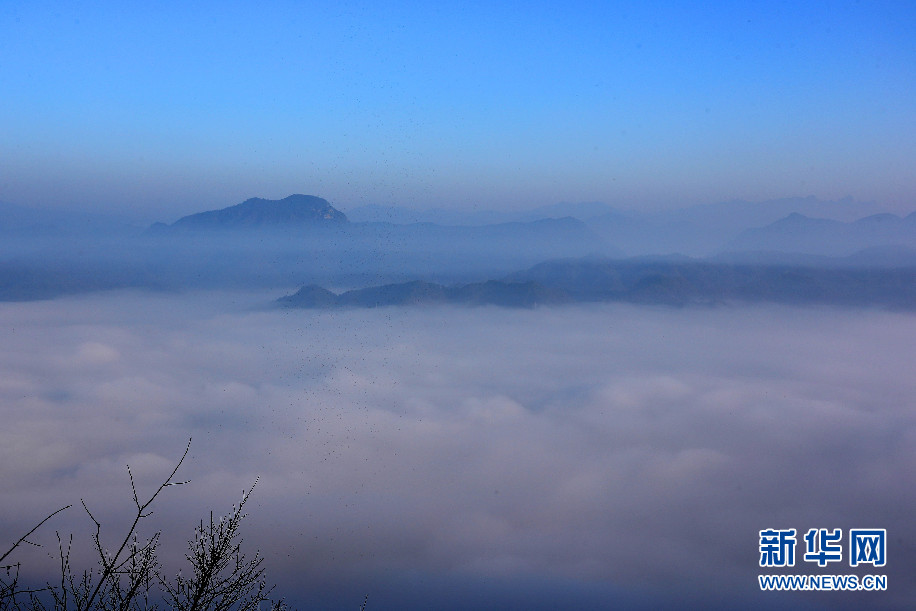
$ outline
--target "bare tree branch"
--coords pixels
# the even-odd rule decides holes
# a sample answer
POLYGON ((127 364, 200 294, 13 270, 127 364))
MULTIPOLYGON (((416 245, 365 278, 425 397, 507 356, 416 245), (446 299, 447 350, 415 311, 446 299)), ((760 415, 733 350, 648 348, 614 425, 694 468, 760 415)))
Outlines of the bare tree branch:
POLYGON ((100 526, 96 521, 97 531, 95 539, 103 565, 103 571, 94 589, 87 602, 87 608, 91 606, 105 582, 111 575, 118 560, 134 534, 140 521, 144 516, 144 512, 153 502, 165 487, 176 484, 182 484, 187 482, 173 482, 172 480, 189 452, 191 441, 190 438, 182 456, 170 474, 149 499, 141 505, 138 498, 132 475, 128 465, 128 471, 135 501, 137 505, 137 513, 125 537, 117 551, 110 559, 106 559, 99 540, 100 526))
MULTIPOLYGON (((127 467, 135 510, 132 522, 118 548, 112 553, 103 546, 101 539, 102 524, 90 510, 85 500, 80 501, 96 530, 90 536, 100 567, 75 573, 70 564, 73 536, 64 539, 57 533, 60 568, 60 583, 39 589, 19 588, 19 563, 6 566, 7 578, 0 577, 0 611, 155 611, 159 600, 178 611, 258 611, 264 602, 274 611, 287 609, 282 600, 272 601, 269 596, 273 589, 266 581, 263 557, 256 551, 252 557, 246 557, 241 547, 240 524, 245 516, 244 507, 258 482, 243 492, 241 500, 225 517, 215 518, 211 511, 208 520, 200 520, 185 556, 190 565, 189 578, 180 573, 172 579, 165 579, 156 555, 161 533, 157 532, 145 542, 138 539, 137 532, 140 522, 151 515, 150 507, 165 487, 187 483, 174 480, 190 449, 190 442, 173 470, 148 499, 142 501, 131 468, 127 467)), ((0 559, 6 558, 46 522, 69 505, 49 515, 16 542, 0 559)), ((359 609, 365 611, 368 596, 359 609)))
MULTIPOLYGON (((0 563, 21 544, 28 541, 25 540, 37 530, 46 522, 55 515, 71 507, 71 505, 68 505, 57 510, 50 514, 24 535, 6 552, 0 557, 0 563)), ((6 567, 0 567, 1 569, 6 567)))

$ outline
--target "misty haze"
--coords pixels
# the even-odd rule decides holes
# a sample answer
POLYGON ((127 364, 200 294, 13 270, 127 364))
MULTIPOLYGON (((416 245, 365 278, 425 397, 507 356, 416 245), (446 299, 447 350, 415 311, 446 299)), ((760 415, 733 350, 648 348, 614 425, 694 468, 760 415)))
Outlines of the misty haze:
MULTIPOLYGON (((894 564, 885 570, 896 587, 876 601, 892 607, 915 593, 908 583, 911 494, 899 486, 914 466, 911 359, 916 323, 908 245, 886 239, 883 259, 784 252, 727 253, 709 244, 707 257, 617 255, 586 219, 547 217, 482 225, 353 221, 320 197, 292 196, 283 200, 257 200, 116 236, 62 235, 54 247, 84 253, 121 244, 116 271, 106 256, 51 257, 39 248, 6 259, 8 301, 0 309, 3 320, 3 476, 8 492, 3 532, 26 532, 41 512, 84 497, 108 523, 120 524, 130 507, 124 464, 150 488, 166 475, 186 438, 194 438, 185 474, 192 482, 162 498, 156 512, 164 549, 179 559, 189 516, 230 505, 259 476, 248 533, 270 562, 270 574, 291 604, 347 607, 368 593, 377 608, 463 608, 716 605, 720 600, 767 606, 756 586, 757 532, 776 522, 806 527, 880 524, 893 534, 894 564)), ((85 516, 72 511, 55 519, 55 528, 87 535, 85 516)), ((819 593, 818 605, 847 606, 843 596, 819 593)), ((804 596, 768 593, 789 605, 807 605, 804 596)), ((53 225, 30 243, 51 245, 53 225)))
POLYGON ((31 588, 46 602, 63 590, 70 533, 70 567, 100 575, 144 500, 166 482, 135 534, 160 546, 151 602, 172 609, 163 588, 183 570, 188 541, 209 522, 225 525, 247 490, 240 548, 263 563, 270 596, 298 609, 898 609, 914 607, 916 427, 916 171, 916 8, 905 3, 810 3, 782 6, 705 3, 557 3, 423 6, 400 3, 260 3, 165 5, 3 3, 0 12, 0 557, 0 610, 28 608, 31 588))

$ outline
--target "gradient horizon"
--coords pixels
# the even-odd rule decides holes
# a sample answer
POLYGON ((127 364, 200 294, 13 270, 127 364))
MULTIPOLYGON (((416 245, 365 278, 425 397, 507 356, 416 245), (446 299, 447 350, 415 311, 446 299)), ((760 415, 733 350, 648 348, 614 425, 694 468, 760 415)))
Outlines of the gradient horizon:
POLYGON ((397 3, 276 3, 265 9, 250 2, 178 4, 105 3, 75 7, 52 2, 9 2, 0 7, 0 200, 27 206, 68 207, 164 218, 230 205, 251 197, 279 198, 294 192, 316 194, 343 208, 369 204, 513 209, 571 201, 601 201, 623 208, 667 208, 687 204, 814 195, 823 199, 856 198, 907 213, 916 199, 916 112, 916 5, 903 3, 821 3, 778 7, 725 3, 574 3, 438 4, 434 7, 397 3))

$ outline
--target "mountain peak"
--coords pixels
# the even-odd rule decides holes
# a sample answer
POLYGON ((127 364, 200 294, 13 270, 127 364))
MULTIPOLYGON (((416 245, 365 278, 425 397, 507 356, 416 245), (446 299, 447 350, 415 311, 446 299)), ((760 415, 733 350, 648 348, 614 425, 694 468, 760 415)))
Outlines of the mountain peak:
POLYGON ((294 194, 280 200, 271 200, 259 198, 251 198, 239 204, 222 209, 203 212, 183 217, 174 223, 171 227, 186 229, 230 229, 270 227, 274 228, 331 223, 347 223, 346 215, 332 206, 327 200, 313 195, 294 194))

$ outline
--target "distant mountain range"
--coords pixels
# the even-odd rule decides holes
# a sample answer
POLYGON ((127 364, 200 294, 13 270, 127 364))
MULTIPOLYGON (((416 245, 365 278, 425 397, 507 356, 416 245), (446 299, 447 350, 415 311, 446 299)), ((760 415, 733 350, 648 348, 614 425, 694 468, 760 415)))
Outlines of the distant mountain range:
MULTIPOLYGON (((874 220, 893 215, 875 215, 876 205, 851 200, 823 201, 810 197, 751 202, 727 202, 648 212, 618 209, 600 202, 562 203, 519 211, 500 211, 475 209, 453 210, 440 209, 418 210, 392 206, 363 206, 344 213, 319 196, 297 194, 278 200, 255 198, 225 208, 187 215, 172 224, 156 223, 145 232, 147 236, 180 236, 228 231, 235 234, 268 231, 294 234, 335 231, 367 237, 374 233, 385 239, 410 242, 414 236, 430 236, 434 242, 475 233, 473 228, 502 226, 500 230, 489 230, 491 235, 525 232, 524 225, 540 222, 539 232, 547 231, 551 220, 568 219, 560 233, 569 236, 570 218, 578 222, 576 239, 588 243, 588 252, 620 256, 678 253, 694 256, 708 256, 727 251, 777 251, 814 254, 843 255, 874 246, 915 246, 909 234, 874 231, 865 239, 848 231, 805 229, 813 238, 788 239, 785 224, 769 227, 785 218, 799 226, 797 215, 813 220, 820 219, 848 224, 864 217, 874 220), (441 229, 445 227, 462 227, 466 230, 441 229)), ((137 228, 111 217, 60 210, 38 210, 0 203, 0 236, 19 237, 126 236, 139 234, 137 228)), ((802 235, 801 229, 794 229, 794 235, 802 235)), ((572 257, 575 252, 561 253, 572 257)))
POLYGON ((790 198, 757 202, 734 201, 647 212, 616 211, 588 220, 588 226, 602 237, 631 256, 678 253, 694 256, 709 256, 735 247, 730 242, 747 229, 765 226, 793 213, 842 221, 850 221, 876 213, 875 205, 852 200, 824 201, 812 197, 802 198, 790 198))
POLYGON ((425 222, 441 225, 483 225, 511 222, 528 222, 549 218, 573 217, 584 222, 589 229, 628 256, 655 254, 680 253, 695 256, 707 256, 736 247, 731 243, 742 231, 765 226, 793 213, 798 213, 814 218, 823 218, 846 222, 873 215, 878 211, 875 204, 856 201, 849 198, 827 202, 813 197, 780 199, 757 202, 735 201, 698 205, 654 211, 642 211, 618 208, 599 202, 562 203, 519 211, 499 211, 480 209, 432 209, 420 210, 394 206, 364 206, 353 209, 347 214, 352 221, 404 224, 425 222))
POLYGON ((225 208, 193 214, 181 218, 170 226, 158 222, 149 229, 154 233, 162 233, 173 231, 227 230, 274 229, 294 229, 302 226, 331 223, 347 223, 347 216, 335 208, 325 199, 310 195, 294 194, 280 200, 271 200, 259 198, 251 198, 239 204, 225 208))
POLYGON ((819 218, 813 218, 797 213, 793 213, 765 227, 746 229, 723 247, 728 251, 766 251, 813 254, 829 256, 844 256, 870 248, 890 246, 916 248, 916 212, 904 218, 891 214, 875 214, 850 222, 819 218))
POLYGON ((316 285, 305 286, 295 293, 278 299, 277 303, 283 307, 298 308, 366 307, 448 304, 477 305, 496 305, 508 307, 533 307, 537 305, 562 303, 569 299, 564 294, 532 282, 510 282, 490 280, 485 282, 449 286, 421 281, 389 284, 347 291, 337 294, 316 285))
POLYGON ((550 258, 591 254, 621 255, 581 221, 570 217, 477 226, 456 226, 425 223, 350 222, 346 215, 318 196, 294 195, 281 200, 250 199, 238 205, 183 217, 171 225, 156 224, 146 232, 149 247, 186 251, 183 261, 193 259, 223 263, 234 261, 237 273, 248 269, 262 277, 266 275, 281 278, 307 274, 324 277, 359 274, 380 277, 422 276, 428 278, 466 276, 469 269, 484 270, 488 273, 503 273, 550 258), (236 252, 247 251, 244 260, 237 261, 236 252))
MULTIPOLYGON (((159 223, 146 230, 65 234, 52 228, 40 234, 12 231, 12 237, 0 241, 0 299, 46 298, 86 290, 149 286, 158 288, 285 287, 313 282, 354 285, 419 278, 432 282, 455 283, 502 275, 547 259, 591 254, 620 255, 581 221, 570 217, 479 226, 447 226, 428 223, 407 224, 352 222, 323 198, 307 195, 295 195, 279 200, 254 198, 233 206, 186 216, 169 225, 159 223)), ((5 209, 21 228, 28 212, 11 206, 5 209)), ((4 209, 0 207, 0 223, 2 227, 4 209)))
POLYGON ((614 212, 612 206, 599 202, 580 202, 572 203, 563 202, 526 210, 506 211, 471 209, 455 209, 435 208, 422 210, 396 206, 366 205, 352 209, 347 216, 353 222, 378 222, 402 224, 429 223, 441 225, 476 226, 506 223, 522 223, 554 218, 572 217, 584 221, 614 212))
POLYGON ((188 215, 169 225, 158 223, 145 231, 105 217, 0 204, 0 299, 48 298, 60 294, 120 287, 191 288, 282 288, 313 285, 377 287, 370 291, 330 296, 313 289, 299 296, 299 305, 343 305, 361 303, 408 303, 412 300, 464 303, 541 303, 587 299, 637 301, 641 299, 688 303, 706 300, 756 299, 790 301, 792 290, 817 301, 803 285, 792 287, 780 270, 794 270, 789 277, 802 277, 824 289, 823 300, 856 301, 840 293, 858 285, 866 296, 884 292, 874 303, 892 303, 894 292, 880 283, 908 281, 905 273, 878 269, 916 269, 916 213, 903 218, 889 214, 854 215, 874 206, 848 200, 827 203, 809 197, 756 203, 736 202, 651 213, 621 212, 599 203, 559 204, 502 217, 502 222, 486 224, 403 223, 353 220, 321 197, 297 194, 278 200, 255 198, 225 208, 188 215), (557 280, 521 275, 516 270, 536 270, 539 263, 559 260, 579 261, 563 273, 588 275, 577 289, 557 280), (601 275, 610 269, 622 284, 611 290, 601 275), (603 272, 590 271, 582 261, 612 261, 599 267, 603 272), (414 281, 428 283, 380 291, 376 288, 414 281), (583 296, 589 281, 605 294, 583 296))
POLYGON ((576 301, 617 301, 677 305, 740 302, 769 302, 791 304, 825 304, 855 306, 876 306, 905 309, 916 309, 916 268, 829 268, 768 264, 748 265, 719 263, 678 258, 636 258, 624 260, 582 259, 544 262, 524 271, 509 275, 504 280, 512 282, 534 282, 564 293, 576 301))
POLYGON ((156 224, 147 232, 152 235, 230 231, 243 232, 260 231, 311 232, 332 230, 345 239, 373 240, 394 245, 397 251, 427 252, 441 250, 444 244, 481 243, 531 250, 533 242, 587 245, 587 250, 542 252, 545 257, 582 255, 590 253, 622 257, 674 253, 703 257, 726 252, 788 253, 833 256, 845 256, 866 248, 900 246, 916 248, 916 215, 903 219, 890 214, 855 215, 873 211, 875 206, 849 199, 827 202, 811 198, 792 198, 762 202, 729 202, 653 212, 620 211, 599 202, 564 203, 516 212, 432 209, 423 211, 397 207, 365 206, 351 210, 351 218, 320 197, 309 195, 292 195, 281 200, 253 198, 235 206, 185 216, 171 225, 156 224))
POLYGON ((765 302, 800 305, 819 304, 850 306, 873 306, 907 310, 916 310, 916 268, 868 269, 821 268, 769 265, 735 265, 692 260, 682 257, 617 260, 591 258, 545 262, 498 280, 447 287, 437 284, 418 281, 382 285, 335 294, 317 285, 305 286, 295 293, 277 299, 278 306, 294 308, 367 307, 449 304, 527 307, 575 302, 620 302, 679 306, 724 304, 739 302, 765 302))

